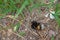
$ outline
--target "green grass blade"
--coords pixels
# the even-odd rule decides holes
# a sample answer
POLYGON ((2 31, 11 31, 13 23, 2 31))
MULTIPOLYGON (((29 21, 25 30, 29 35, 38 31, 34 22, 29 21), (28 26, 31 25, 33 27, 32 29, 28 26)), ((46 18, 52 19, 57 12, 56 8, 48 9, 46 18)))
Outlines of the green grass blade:
MULTIPOLYGON (((20 13, 21 15, 21 13, 25 7, 29 4, 28 0, 25 0, 20 9, 18 10, 17 11, 17 15, 16 13, 15 18, 17 18, 20 13)), ((22 15, 23 15, 23 14, 22 13, 22 15)))
POLYGON ((20 28, 20 23, 17 23, 14 28, 15 33, 17 30, 18 32, 19 26, 20 28))
POLYGON ((60 19, 58 15, 57 14, 53 14, 55 18, 55 19, 57 22, 60 27, 60 19))
POLYGON ((19 35, 24 36, 25 34, 25 32, 19 32, 19 35))
POLYGON ((54 36, 52 34, 51 40, 54 40, 54 36))

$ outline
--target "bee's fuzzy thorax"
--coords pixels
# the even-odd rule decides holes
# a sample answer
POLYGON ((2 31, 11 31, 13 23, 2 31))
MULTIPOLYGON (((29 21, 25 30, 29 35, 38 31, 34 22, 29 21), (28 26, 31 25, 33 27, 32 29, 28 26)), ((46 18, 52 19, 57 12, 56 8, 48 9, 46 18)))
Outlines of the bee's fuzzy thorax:
POLYGON ((41 24, 35 21, 32 21, 31 23, 31 27, 32 29, 41 30, 41 24))

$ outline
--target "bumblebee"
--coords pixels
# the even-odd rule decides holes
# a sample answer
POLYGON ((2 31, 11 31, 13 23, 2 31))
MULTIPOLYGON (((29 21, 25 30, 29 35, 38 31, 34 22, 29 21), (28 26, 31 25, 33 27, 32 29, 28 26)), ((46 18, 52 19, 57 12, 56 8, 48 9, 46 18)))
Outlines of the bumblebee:
POLYGON ((32 21, 31 24, 31 28, 37 30, 41 30, 41 24, 35 21, 32 21))

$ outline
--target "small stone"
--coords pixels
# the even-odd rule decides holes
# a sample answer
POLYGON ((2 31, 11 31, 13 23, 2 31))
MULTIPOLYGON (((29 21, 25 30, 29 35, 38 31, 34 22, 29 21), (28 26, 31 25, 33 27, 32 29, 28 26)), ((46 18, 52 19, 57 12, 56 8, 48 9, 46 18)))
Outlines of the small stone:
POLYGON ((24 30, 27 31, 27 29, 24 30))
POLYGON ((44 16, 47 17, 48 17, 49 13, 44 16))
POLYGON ((55 11, 50 11, 50 19, 55 19, 55 17, 51 14, 55 14, 55 11))
POLYGON ((51 13, 50 15, 50 19, 55 19, 55 18, 51 13))
POLYGON ((50 13, 48 13, 44 16, 47 17, 49 17, 50 19, 54 19, 56 18, 52 15, 55 14, 55 11, 50 11, 50 13))
POLYGON ((29 38, 32 39, 32 37, 29 38))
POLYGON ((45 28, 44 24, 41 24, 42 29, 44 29, 45 28))

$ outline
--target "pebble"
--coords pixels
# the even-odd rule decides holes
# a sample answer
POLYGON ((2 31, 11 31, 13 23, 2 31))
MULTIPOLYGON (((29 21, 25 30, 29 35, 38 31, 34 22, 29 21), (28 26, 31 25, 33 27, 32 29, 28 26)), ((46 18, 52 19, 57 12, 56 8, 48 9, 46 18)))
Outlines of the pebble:
POLYGON ((29 38, 32 39, 32 37, 29 38))
POLYGON ((27 31, 27 29, 24 30, 27 31))
POLYGON ((44 29, 45 28, 44 24, 41 24, 42 29, 44 29))
POLYGON ((50 15, 50 19, 55 19, 55 18, 51 13, 50 15))
POLYGON ((47 17, 48 17, 49 13, 44 16, 47 17))
POLYGON ((55 19, 55 17, 51 14, 55 14, 55 11, 50 11, 50 13, 48 13, 44 16, 46 17, 49 17, 51 19, 55 19))

